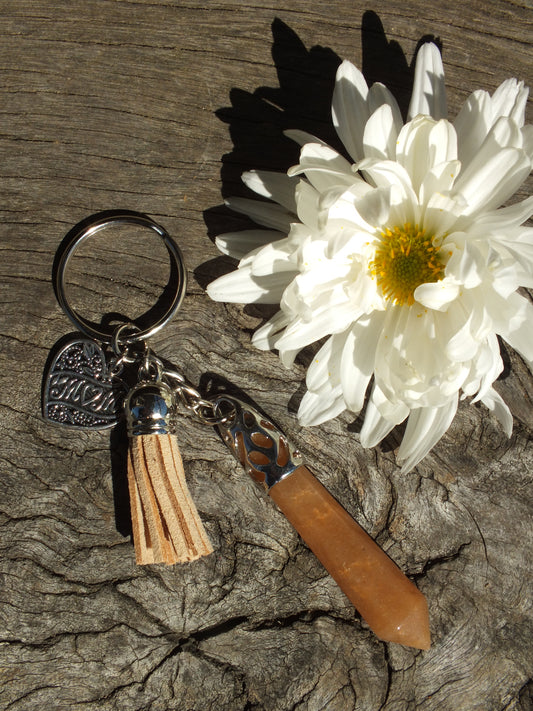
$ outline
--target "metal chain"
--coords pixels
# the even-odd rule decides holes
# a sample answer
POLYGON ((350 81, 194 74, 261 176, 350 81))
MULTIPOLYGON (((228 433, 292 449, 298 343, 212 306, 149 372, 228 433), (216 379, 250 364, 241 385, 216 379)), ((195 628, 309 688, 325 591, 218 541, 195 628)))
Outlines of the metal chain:
POLYGON ((201 394, 179 371, 172 369, 165 369, 162 374, 168 379, 175 380, 174 391, 179 397, 182 404, 201 424, 213 426, 224 424, 230 421, 233 416, 232 412, 225 414, 221 414, 216 404, 210 400, 203 398, 201 394))
POLYGON ((120 338, 125 333, 134 333, 139 330, 134 324, 123 324, 113 333, 112 347, 117 357, 112 366, 112 375, 117 376, 121 373, 125 366, 138 365, 138 378, 158 381, 165 380, 187 411, 194 416, 196 420, 205 425, 213 426, 227 424, 234 416, 234 412, 222 413, 216 403, 202 397, 201 393, 176 369, 166 368, 163 363, 151 350, 145 340, 140 340, 131 345, 120 338))

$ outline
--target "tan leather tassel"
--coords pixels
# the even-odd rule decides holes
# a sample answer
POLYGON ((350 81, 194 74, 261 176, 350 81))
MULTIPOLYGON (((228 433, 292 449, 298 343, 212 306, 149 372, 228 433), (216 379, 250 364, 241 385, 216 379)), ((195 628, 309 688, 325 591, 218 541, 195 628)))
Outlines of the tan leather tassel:
POLYGON ((187 486, 181 457, 175 437, 169 434, 157 435, 142 435, 131 437, 129 450, 128 473, 134 543, 137 564, 165 563, 169 564, 188 562, 209 554, 213 550, 187 486))
POLYGON ((125 404, 129 435, 128 479, 134 544, 137 564, 165 563, 170 564, 188 562, 209 554, 213 550, 187 486, 182 460, 175 436, 173 395, 169 387, 161 381, 151 382, 141 382, 128 393, 125 404))

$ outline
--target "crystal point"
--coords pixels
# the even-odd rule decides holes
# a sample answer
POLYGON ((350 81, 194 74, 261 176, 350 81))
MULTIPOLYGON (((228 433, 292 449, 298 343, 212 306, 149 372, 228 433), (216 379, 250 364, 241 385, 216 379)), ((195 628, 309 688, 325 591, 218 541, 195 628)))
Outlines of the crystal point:
POLYGON ((300 466, 294 472, 277 483, 270 489, 269 494, 356 608, 372 630, 380 639, 427 650, 430 645, 430 635, 428 609, 425 597, 386 554, 350 516, 345 510, 329 493, 305 466, 300 466))

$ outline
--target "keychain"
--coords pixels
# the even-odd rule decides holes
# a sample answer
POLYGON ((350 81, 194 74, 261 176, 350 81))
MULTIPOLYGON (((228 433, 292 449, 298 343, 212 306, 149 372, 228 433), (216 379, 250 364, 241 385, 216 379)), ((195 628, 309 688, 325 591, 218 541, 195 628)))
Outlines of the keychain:
POLYGON ((203 400, 178 372, 168 370, 148 346, 148 340, 168 323, 182 303, 186 288, 186 272, 180 250, 164 229, 148 217, 137 212, 110 212, 82 222, 69 233, 54 272, 54 285, 58 301, 66 314, 83 335, 75 337, 61 347, 52 360, 44 381, 43 396, 43 414, 46 419, 71 427, 99 429, 113 426, 123 412, 127 424, 129 441, 127 470, 134 544, 137 564, 188 562, 209 554, 212 548, 188 489, 176 437, 176 412, 179 399, 201 420, 212 417, 212 404, 203 400), (173 295, 165 313, 144 331, 129 322, 108 330, 86 320, 71 307, 66 296, 66 276, 69 263, 77 248, 98 231, 117 224, 139 225, 155 232, 166 245, 171 262, 171 272, 176 274, 173 295), (127 390, 123 376, 134 383, 127 390))
POLYGON ((426 650, 431 646, 426 598, 329 493, 303 463, 301 455, 264 413, 228 393, 207 400, 177 369, 164 363, 151 349, 147 340, 165 326, 180 308, 186 289, 186 272, 180 250, 165 230, 149 217, 140 213, 123 211, 95 215, 70 231, 54 272, 54 286, 59 303, 81 334, 62 344, 51 360, 43 384, 43 415, 49 421, 76 428, 102 429, 113 426, 122 416, 126 419, 129 439, 128 460, 128 481, 136 561, 140 564, 188 562, 209 554, 213 550, 188 489, 175 434, 180 405, 201 424, 216 427, 222 439, 250 476, 264 488, 379 638, 426 650), (79 245, 101 230, 120 223, 141 226, 155 232, 166 245, 175 277, 170 302, 162 316, 146 329, 126 321, 113 329, 95 326, 72 308, 66 296, 66 273, 69 262, 79 245))

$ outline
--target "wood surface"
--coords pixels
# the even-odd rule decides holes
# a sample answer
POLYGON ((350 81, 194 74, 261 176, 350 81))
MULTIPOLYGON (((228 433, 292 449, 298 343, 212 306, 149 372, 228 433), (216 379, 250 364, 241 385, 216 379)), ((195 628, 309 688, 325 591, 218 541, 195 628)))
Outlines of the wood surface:
MULTIPOLYGON (((250 167, 286 170, 297 158, 296 150, 281 133, 286 127, 308 129, 335 144, 329 117, 334 73, 341 57, 361 65, 369 81, 384 80, 407 107, 415 47, 427 34, 441 38, 451 117, 474 88, 493 90, 509 75, 533 83, 531 0, 376 0, 372 5, 345 0, 265 2, 153 0, 1 0, 0 5, 1 366, 0 417, 0 708, 12 711, 208 711, 412 711, 529 711, 533 709, 532 482, 533 379, 522 360, 504 346, 506 368, 497 386, 513 410, 516 425, 509 441, 485 408, 463 404, 448 433, 413 473, 401 476, 393 456, 401 434, 392 434, 383 445, 367 452, 357 442, 360 423, 345 415, 314 429, 300 429, 295 417, 310 351, 287 371, 273 354, 254 350, 249 334, 265 317, 261 309, 210 302, 204 286, 233 265, 219 255, 212 241, 218 233, 248 224, 222 207, 223 196, 245 193, 238 176, 250 167), (68 229, 93 212, 121 208, 144 211, 160 221, 179 242, 189 268, 188 294, 179 316, 152 342, 158 353, 181 368, 192 382, 208 390, 213 373, 248 393, 286 431, 322 482, 420 588, 428 599, 433 645, 426 653, 378 641, 274 505, 245 475, 213 431, 183 416, 179 441, 192 494, 216 552, 183 567, 136 566, 130 535, 123 432, 67 432, 40 417, 41 378, 51 347, 73 329, 55 300, 50 277, 56 251, 68 229)), ((111 311, 138 317, 157 301, 166 282, 167 257, 152 240, 118 231, 81 249, 72 270, 72 300, 92 318, 111 311)), ((531 180, 518 197, 531 193, 531 180)))

